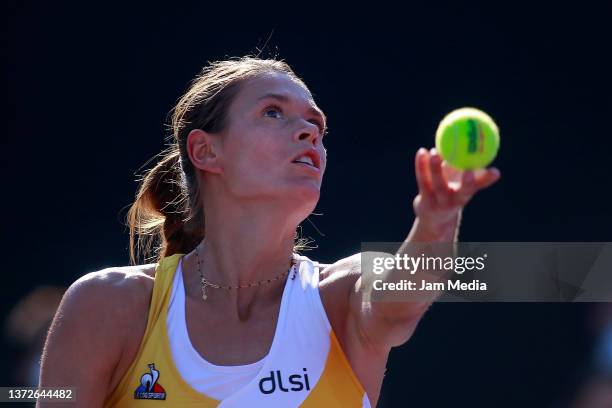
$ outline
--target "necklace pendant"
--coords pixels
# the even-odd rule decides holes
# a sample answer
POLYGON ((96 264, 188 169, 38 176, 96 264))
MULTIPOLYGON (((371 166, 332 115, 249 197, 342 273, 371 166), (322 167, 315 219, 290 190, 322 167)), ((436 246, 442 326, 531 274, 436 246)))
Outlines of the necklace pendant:
POLYGON ((204 301, 207 300, 206 287, 207 286, 205 282, 203 280, 202 285, 202 298, 204 301))

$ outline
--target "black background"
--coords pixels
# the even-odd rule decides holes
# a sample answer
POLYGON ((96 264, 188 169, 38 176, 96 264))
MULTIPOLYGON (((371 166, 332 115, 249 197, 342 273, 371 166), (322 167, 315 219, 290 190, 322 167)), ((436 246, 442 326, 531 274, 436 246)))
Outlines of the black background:
MULTIPOLYGON (((413 5, 400 9, 332 9, 311 4, 257 4, 259 11, 274 13, 274 20, 256 18, 249 10, 213 11, 203 4, 177 6, 59 5, 49 2, 16 2, 4 5, 2 50, 5 73, 2 150, 3 194, 1 215, 3 259, 1 317, 33 287, 43 284, 67 285, 83 274, 106 267, 128 264, 128 235, 122 221, 137 188, 135 172, 164 147, 167 113, 205 62, 254 52, 266 45, 264 55, 279 53, 305 81, 329 119, 328 164, 317 213, 309 218, 324 235, 304 221, 304 235, 314 238, 319 248, 304 254, 327 263, 359 251, 361 241, 402 241, 413 223, 412 201, 417 192, 412 161, 419 146, 431 147, 437 123, 451 109, 473 105, 487 111, 501 127, 501 149, 494 165, 502 171, 500 183, 478 195, 464 211, 461 241, 612 241, 612 221, 609 198, 611 93, 610 72, 611 9, 610 2, 543 5, 455 5, 450 7, 413 5)), ((447 407, 558 406, 576 390, 592 341, 585 328, 590 305, 572 304, 434 304, 407 345, 392 350, 379 406, 447 407)), ((9 385, 12 354, 6 345, 0 369, 0 384, 9 385)))

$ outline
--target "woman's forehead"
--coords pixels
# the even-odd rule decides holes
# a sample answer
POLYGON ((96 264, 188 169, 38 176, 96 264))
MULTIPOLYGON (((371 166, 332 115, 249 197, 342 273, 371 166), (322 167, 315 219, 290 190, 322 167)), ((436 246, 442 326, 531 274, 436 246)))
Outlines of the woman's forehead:
POLYGON ((283 73, 272 73, 247 80, 243 85, 238 95, 238 99, 247 106, 257 104, 263 99, 276 96, 298 104, 302 103, 310 105, 316 108, 316 105, 309 91, 303 84, 283 73))

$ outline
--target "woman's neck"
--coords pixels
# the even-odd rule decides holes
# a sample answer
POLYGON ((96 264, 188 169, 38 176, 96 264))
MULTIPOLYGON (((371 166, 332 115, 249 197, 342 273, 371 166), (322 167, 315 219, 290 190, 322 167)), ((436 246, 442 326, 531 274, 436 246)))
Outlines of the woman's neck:
POLYGON ((256 304, 263 306, 278 302, 286 279, 273 279, 288 272, 293 255, 293 248, 297 221, 291 223, 281 222, 288 219, 280 216, 278 211, 261 211, 260 205, 257 213, 240 208, 234 211, 225 208, 222 217, 206 217, 205 232, 206 238, 198 247, 198 253, 194 250, 184 259, 185 283, 189 294, 201 297, 200 271, 207 281, 218 285, 236 287, 264 281, 260 286, 238 289, 207 288, 206 304, 213 304, 217 307, 234 309, 237 317, 241 320, 248 318, 249 312, 256 304), (198 271, 198 256, 200 267, 198 271))

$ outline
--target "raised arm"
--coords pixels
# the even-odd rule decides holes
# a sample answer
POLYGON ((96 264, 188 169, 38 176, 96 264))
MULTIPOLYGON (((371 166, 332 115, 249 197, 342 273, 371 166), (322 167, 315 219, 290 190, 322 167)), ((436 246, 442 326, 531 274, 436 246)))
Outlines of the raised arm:
POLYGON ((76 403, 38 402, 37 407, 102 407, 105 399, 111 391, 111 380, 128 338, 135 319, 146 319, 146 311, 148 306, 146 278, 111 270, 104 270, 86 275, 73 283, 64 295, 48 334, 42 357, 40 381, 40 387, 76 387, 76 403))
MULTIPOLYGON (((418 255, 409 253, 410 247, 406 244, 417 242, 456 242, 462 209, 468 203, 475 193, 495 183, 500 177, 499 171, 493 168, 477 172, 468 171, 462 174, 443 164, 440 156, 433 148, 430 152, 423 148, 417 152, 415 160, 415 170, 419 192, 413 203, 416 217, 412 229, 397 254, 418 255), (460 178, 460 183, 451 183, 450 178, 460 178)), ((411 336, 418 322, 433 300, 421 302, 364 302, 363 298, 371 287, 366 288, 361 279, 360 253, 339 262, 340 268, 345 271, 346 276, 352 276, 354 284, 349 296, 349 327, 354 327, 365 347, 374 347, 384 352, 407 341, 411 336)), ((381 276, 383 280, 395 280, 406 271, 388 270, 381 276)))

